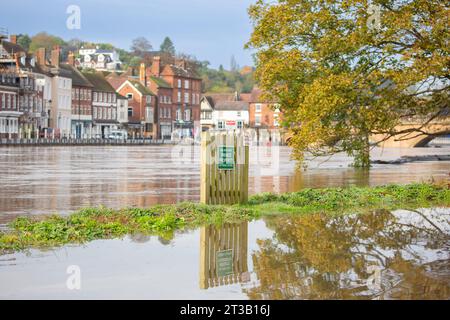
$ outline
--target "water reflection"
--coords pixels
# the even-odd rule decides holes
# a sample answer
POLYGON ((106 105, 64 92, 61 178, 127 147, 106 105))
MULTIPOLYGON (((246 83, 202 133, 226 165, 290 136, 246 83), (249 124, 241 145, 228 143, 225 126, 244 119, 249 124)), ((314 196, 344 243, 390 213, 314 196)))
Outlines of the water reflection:
POLYGON ((225 224, 219 227, 213 225, 202 227, 200 231, 200 288, 204 289, 237 283, 241 283, 248 282, 250 275, 248 271, 247 254, 248 256, 248 223, 244 222, 239 224, 225 224))
POLYGON ((450 208, 390 212, 381 210, 364 215, 330 217, 325 215, 277 216, 246 223, 206 226, 198 230, 186 230, 162 237, 135 235, 121 239, 92 241, 83 246, 67 246, 48 251, 35 250, 25 253, 10 254, 0 257, 0 298, 73 299, 302 299, 450 299, 450 208), (67 290, 67 267, 71 265, 78 265, 82 270, 82 290, 67 290))
POLYGON ((392 212, 380 210, 366 215, 355 215, 330 218, 326 215, 309 215, 293 217, 278 217, 265 219, 267 226, 275 232, 274 239, 258 240, 258 250, 252 254, 253 269, 258 279, 258 285, 243 289, 251 299, 429 299, 450 299, 450 214, 449 210, 415 211, 400 211, 392 212))

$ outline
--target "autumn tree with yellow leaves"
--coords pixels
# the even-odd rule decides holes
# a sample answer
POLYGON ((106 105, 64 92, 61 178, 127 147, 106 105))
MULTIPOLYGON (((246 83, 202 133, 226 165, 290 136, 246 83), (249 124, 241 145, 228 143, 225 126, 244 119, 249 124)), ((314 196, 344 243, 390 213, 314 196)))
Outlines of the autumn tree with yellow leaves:
POLYGON ((375 135, 405 139, 427 134, 426 125, 438 117, 448 116, 449 100, 449 33, 448 29, 449 13, 448 2, 437 0, 340 0, 281 0, 275 1, 259 0, 248 9, 255 28, 246 47, 256 49, 257 78, 269 101, 279 101, 283 114, 284 124, 290 132, 290 141, 296 160, 303 160, 305 152, 320 155, 345 152, 354 157, 356 166, 370 167, 370 148, 381 142, 370 139, 375 135), (416 128, 404 130, 395 129, 401 122, 413 117, 418 124, 416 128))

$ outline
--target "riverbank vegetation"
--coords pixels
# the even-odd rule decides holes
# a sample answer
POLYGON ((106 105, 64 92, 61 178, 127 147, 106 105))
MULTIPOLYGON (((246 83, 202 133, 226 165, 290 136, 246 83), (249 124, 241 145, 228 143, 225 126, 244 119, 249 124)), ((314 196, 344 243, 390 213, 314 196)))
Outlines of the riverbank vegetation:
POLYGON ((103 207, 82 209, 68 216, 55 215, 35 217, 20 217, 10 223, 8 231, 0 233, 0 254, 32 248, 48 248, 68 244, 79 244, 98 239, 120 238, 126 235, 141 234, 158 235, 168 239, 172 239, 174 231, 181 229, 189 229, 204 225, 255 219, 266 215, 287 214, 304 214, 323 213, 333 215, 353 213, 362 213, 378 209, 408 209, 438 206, 450 207, 450 190, 448 185, 412 184, 403 186, 393 185, 369 188, 365 187, 307 189, 297 192, 277 195, 269 193, 252 196, 247 205, 218 206, 189 203, 182 203, 174 205, 159 205, 148 208, 129 208, 116 210, 103 207))

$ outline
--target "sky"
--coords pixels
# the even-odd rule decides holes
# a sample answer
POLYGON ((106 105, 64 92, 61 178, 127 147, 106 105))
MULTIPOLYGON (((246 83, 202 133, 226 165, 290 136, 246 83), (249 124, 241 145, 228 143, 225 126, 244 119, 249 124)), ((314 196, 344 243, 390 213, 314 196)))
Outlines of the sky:
POLYGON ((30 36, 42 31, 59 36, 66 40, 77 38, 87 41, 110 43, 117 47, 129 50, 132 39, 143 36, 149 39, 154 49, 158 50, 161 43, 166 36, 170 37, 174 43, 177 51, 194 55, 200 60, 208 60, 214 68, 222 64, 225 68, 229 68, 232 54, 240 66, 253 65, 252 52, 243 48, 249 38, 252 28, 246 9, 257 0, 38 0, 0 0, 0 9, 8 8, 0 11, 0 28, 6 28, 10 34, 26 33, 30 36), (78 5, 81 11, 81 29, 69 30, 66 25, 69 16, 66 12, 69 5, 78 5))

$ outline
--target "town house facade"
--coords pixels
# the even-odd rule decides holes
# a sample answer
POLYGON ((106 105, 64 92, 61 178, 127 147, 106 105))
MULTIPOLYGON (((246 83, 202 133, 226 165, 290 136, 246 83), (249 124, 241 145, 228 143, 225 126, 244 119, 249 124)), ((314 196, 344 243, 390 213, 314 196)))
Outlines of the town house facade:
POLYGON ((93 126, 91 136, 101 138, 107 138, 110 132, 119 128, 119 124, 117 120, 117 94, 114 89, 104 77, 101 73, 95 72, 83 72, 82 74, 92 85, 92 112, 93 126))

